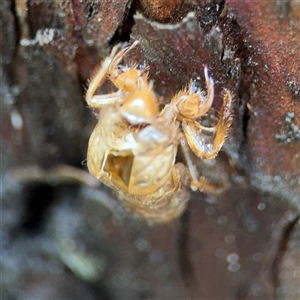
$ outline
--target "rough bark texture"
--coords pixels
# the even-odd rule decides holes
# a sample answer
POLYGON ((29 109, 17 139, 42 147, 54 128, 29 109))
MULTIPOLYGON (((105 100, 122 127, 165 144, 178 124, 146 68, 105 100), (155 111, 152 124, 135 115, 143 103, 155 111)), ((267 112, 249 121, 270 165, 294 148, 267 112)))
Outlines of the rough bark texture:
POLYGON ((243 1, 119 0, 108 1, 82 0, 43 1, 39 0, 2 0, 0 9, 1 31, 0 45, 1 65, 1 165, 2 229, 2 299, 275 299, 300 299, 299 251, 300 179, 300 5, 298 0, 243 1), (199 83, 203 86, 203 64, 207 65, 216 83, 216 110, 222 103, 221 90, 228 87, 235 95, 234 123, 222 152, 211 166, 195 159, 195 163, 205 177, 221 179, 228 184, 228 190, 218 197, 193 192, 188 210, 181 219, 163 226, 149 227, 126 212, 108 188, 98 184, 87 174, 85 165, 80 163, 86 158, 87 141, 97 120, 85 104, 83 96, 86 82, 115 43, 140 39, 140 45, 125 59, 141 64, 145 61, 149 66, 156 93, 167 101, 192 78, 200 77, 199 83), (170 10, 162 9, 167 4, 170 10))

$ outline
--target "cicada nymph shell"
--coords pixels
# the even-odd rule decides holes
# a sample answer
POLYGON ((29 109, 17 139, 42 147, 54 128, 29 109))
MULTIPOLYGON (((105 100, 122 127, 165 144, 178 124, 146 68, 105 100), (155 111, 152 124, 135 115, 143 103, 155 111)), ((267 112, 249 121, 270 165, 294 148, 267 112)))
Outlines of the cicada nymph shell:
POLYGON ((88 149, 87 162, 90 173, 96 178, 114 190, 117 196, 130 211, 137 216, 145 219, 150 223, 158 223, 167 222, 179 216, 185 210, 189 196, 189 186, 194 190, 198 189, 205 192, 215 192, 219 188, 200 178, 189 156, 190 149, 200 158, 210 159, 215 157, 223 144, 231 121, 232 96, 227 89, 224 93, 224 104, 219 116, 218 125, 208 128, 201 125, 199 120, 211 107, 214 96, 214 83, 205 66, 204 72, 208 91, 206 96, 191 83, 188 88, 182 90, 159 112, 159 102, 153 90, 153 85, 148 79, 148 66, 122 66, 120 63, 125 54, 137 45, 137 41, 130 46, 120 50, 120 44, 114 47, 110 56, 105 59, 101 67, 89 84, 86 96, 86 101, 91 108, 98 110, 98 122, 90 138, 88 149), (105 80, 109 80, 116 86, 116 91, 110 94, 102 95, 95 95, 97 89, 105 80), (176 158, 178 147, 182 148, 187 166, 176 162, 176 158), (213 140, 209 143, 204 137, 205 132, 213 133, 213 140))

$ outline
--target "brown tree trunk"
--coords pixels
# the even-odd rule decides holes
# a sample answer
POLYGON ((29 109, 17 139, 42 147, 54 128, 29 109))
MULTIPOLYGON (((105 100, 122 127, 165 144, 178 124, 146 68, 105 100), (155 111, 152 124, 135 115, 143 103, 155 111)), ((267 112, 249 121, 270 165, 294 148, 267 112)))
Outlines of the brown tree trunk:
POLYGON ((1 31, 0 47, 1 63, 1 153, 3 284, 2 299, 147 299, 299 299, 300 265, 299 225, 300 199, 300 59, 299 41, 300 7, 298 0, 243 1, 161 0, 63 0, 57 1, 35 0, 2 0, 0 9, 1 31), (199 77, 203 87, 203 65, 207 65, 215 81, 216 95, 214 106, 217 110, 222 104, 222 89, 230 89, 235 98, 234 121, 223 151, 211 165, 196 158, 195 163, 205 177, 225 181, 229 188, 220 196, 205 195, 198 192, 192 193, 188 210, 181 219, 162 226, 149 227, 126 212, 110 190, 89 176, 84 163, 88 139, 97 120, 85 104, 84 93, 87 82, 103 59, 117 42, 132 42, 140 39, 140 45, 126 58, 127 62, 149 65, 155 91, 167 103, 174 94, 187 85, 190 79, 199 77))

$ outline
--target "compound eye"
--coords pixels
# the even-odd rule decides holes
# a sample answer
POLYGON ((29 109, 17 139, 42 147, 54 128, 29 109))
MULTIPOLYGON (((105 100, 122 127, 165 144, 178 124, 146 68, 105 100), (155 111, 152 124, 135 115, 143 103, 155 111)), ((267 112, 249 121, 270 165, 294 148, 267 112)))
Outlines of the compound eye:
POLYGON ((121 112, 124 117, 132 124, 151 123, 154 121, 158 114, 159 110, 157 101, 156 97, 153 92, 144 90, 140 90, 130 94, 125 100, 121 108, 121 112))

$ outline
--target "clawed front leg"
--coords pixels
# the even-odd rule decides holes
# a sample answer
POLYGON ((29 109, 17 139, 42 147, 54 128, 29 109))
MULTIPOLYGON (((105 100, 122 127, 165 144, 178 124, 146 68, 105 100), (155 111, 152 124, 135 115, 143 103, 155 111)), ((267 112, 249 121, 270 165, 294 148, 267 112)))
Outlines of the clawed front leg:
POLYGON ((133 49, 140 41, 136 41, 130 46, 126 47, 120 51, 121 44, 116 45, 112 50, 110 56, 105 59, 93 78, 89 83, 85 98, 89 107, 100 109, 104 107, 117 104, 121 104, 129 93, 139 89, 152 90, 152 84, 147 84, 147 66, 142 66, 141 68, 133 67, 118 67, 118 65, 126 53, 133 49), (110 79, 118 90, 117 92, 103 95, 95 95, 96 90, 101 86, 106 79, 110 79))
POLYGON ((182 123, 182 127, 186 138, 189 145, 195 154, 199 157, 203 159, 210 159, 215 157, 224 143, 227 133, 232 121, 231 113, 232 105, 232 98, 231 94, 228 90, 224 90, 224 101, 222 109, 219 115, 219 121, 216 127, 206 130, 209 131, 215 131, 213 143, 207 143, 201 134, 205 130, 197 121, 189 119, 183 119, 182 123))
POLYGON ((118 70, 118 65, 126 54, 128 52, 134 48, 140 42, 137 40, 130 46, 126 47, 123 49, 117 54, 116 54, 108 68, 108 72, 112 78, 112 79, 119 76, 119 72, 123 72, 118 70))
POLYGON ((204 71, 207 91, 206 97, 204 96, 202 91, 194 86, 194 82, 191 82, 188 90, 180 92, 177 97, 175 97, 173 101, 178 102, 178 107, 181 115, 185 118, 195 119, 206 114, 209 109, 210 109, 213 102, 214 96, 214 82, 212 78, 208 74, 208 70, 205 65, 204 71))
POLYGON ((86 98, 87 103, 90 108, 100 109, 104 107, 114 105, 119 103, 120 105, 123 101, 127 94, 120 90, 118 91, 113 93, 100 95, 95 95, 91 98, 88 101, 86 98))
MULTIPOLYGON (((94 99, 92 99, 96 97, 94 95, 96 91, 103 83, 106 80, 109 68, 113 60, 116 55, 117 51, 121 48, 122 44, 116 44, 118 45, 114 46, 111 52, 110 56, 107 57, 103 62, 101 66, 97 71, 92 79, 89 83, 88 88, 86 92, 85 98, 88 105, 94 108, 98 108, 96 104, 97 102, 101 102, 94 99)), ((107 97, 109 95, 103 95, 103 97, 107 97)))

